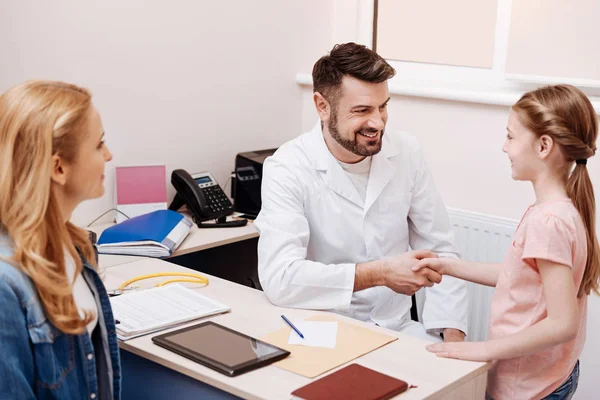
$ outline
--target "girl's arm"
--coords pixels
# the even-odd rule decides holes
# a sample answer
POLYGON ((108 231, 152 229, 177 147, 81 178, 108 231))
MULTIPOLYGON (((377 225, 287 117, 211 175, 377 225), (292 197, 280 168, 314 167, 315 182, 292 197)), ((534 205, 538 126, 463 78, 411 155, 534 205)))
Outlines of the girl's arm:
POLYGON ((440 356, 470 360, 485 361, 500 359, 508 359, 532 354, 572 340, 576 337, 579 326, 579 313, 577 301, 577 292, 573 280, 573 273, 571 267, 540 259, 536 259, 542 280, 544 296, 546 302, 547 314, 546 318, 520 332, 501 338, 486 342, 466 343, 445 343, 429 346, 428 349, 440 356))
POLYGON ((413 269, 414 272, 426 267, 438 272, 443 275, 450 275, 465 280, 489 286, 495 287, 497 282, 501 264, 473 262, 451 258, 428 258, 420 261, 413 269))

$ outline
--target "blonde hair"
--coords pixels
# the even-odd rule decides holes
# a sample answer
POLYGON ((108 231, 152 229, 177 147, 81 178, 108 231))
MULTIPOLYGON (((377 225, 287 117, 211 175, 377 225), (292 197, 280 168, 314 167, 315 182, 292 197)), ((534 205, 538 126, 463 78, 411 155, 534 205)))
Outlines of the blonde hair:
POLYGON ((85 134, 91 103, 91 94, 85 89, 67 83, 50 81, 31 81, 13 87, 0 96, 0 201, 0 223, 12 242, 14 254, 8 261, 27 275, 33 282, 49 320, 64 333, 79 335, 93 318, 93 313, 86 312, 81 319, 72 294, 72 285, 68 279, 65 267, 65 249, 76 264, 75 277, 82 270, 82 264, 78 251, 95 267, 95 253, 86 231, 64 220, 51 183, 52 157, 56 155, 69 164, 74 161, 81 141, 85 134))
POLYGON ((569 85, 555 85, 541 88, 523 95, 519 101, 512 107, 525 127, 539 137, 546 135, 550 136, 559 147, 569 163, 569 169, 564 173, 567 178, 567 193, 581 216, 586 228, 587 240, 587 260, 582 282, 578 291, 578 296, 588 295, 593 291, 599 295, 600 259, 600 253, 598 241, 596 235, 596 215, 594 190, 584 161, 595 154, 598 131, 598 119, 593 106, 587 97, 578 89, 569 85), (580 160, 572 171, 572 162, 580 160))

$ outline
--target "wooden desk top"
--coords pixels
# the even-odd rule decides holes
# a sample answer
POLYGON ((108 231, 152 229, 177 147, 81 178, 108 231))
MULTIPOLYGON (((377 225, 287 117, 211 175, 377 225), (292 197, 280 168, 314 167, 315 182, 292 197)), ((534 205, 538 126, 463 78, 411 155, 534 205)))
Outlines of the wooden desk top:
MULTIPOLYGON (((200 229, 194 223, 188 235, 171 257, 173 257, 208 249, 258 237, 260 235, 251 220, 247 225, 242 227, 224 228, 206 228, 200 229)), ((146 257, 100 254, 99 264, 104 267, 109 267, 140 260, 146 257)), ((105 229, 114 225, 114 223, 96 225, 86 228, 95 232, 99 236, 105 229)))
MULTIPOLYGON (((368 324, 372 328, 400 338, 400 339, 352 361, 419 386, 396 397, 402 400, 452 397, 451 392, 467 382, 484 377, 489 366, 485 363, 471 362, 439 358, 425 350, 425 343, 416 338, 368 324)), ((273 366, 269 366, 232 378, 219 373, 153 344, 150 337, 167 331, 163 331, 119 343, 121 348, 222 390, 247 399, 288 399, 293 391, 313 380, 273 366)), ((194 289, 233 308, 230 313, 208 318, 218 323, 257 338, 280 329, 286 325, 279 316, 284 313, 292 319, 303 319, 318 313, 319 311, 280 308, 271 304, 262 292, 205 274, 210 280, 209 286, 194 289)), ((124 264, 110 266, 102 265, 104 281, 108 290, 115 289, 124 281, 139 275, 158 272, 182 272, 191 270, 162 260, 146 258, 124 264)), ((150 287, 166 278, 136 282, 142 287, 150 287)), ((348 322, 365 325, 366 323, 335 315, 348 322)), ((185 284, 192 288, 194 284, 185 284)))

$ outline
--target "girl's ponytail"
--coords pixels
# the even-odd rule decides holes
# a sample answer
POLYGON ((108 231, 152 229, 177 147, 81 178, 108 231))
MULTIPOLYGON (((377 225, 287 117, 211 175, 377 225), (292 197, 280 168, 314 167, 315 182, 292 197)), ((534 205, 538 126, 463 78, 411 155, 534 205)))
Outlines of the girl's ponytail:
POLYGON ((589 294, 593 291, 599 295, 598 284, 600 276, 600 253, 598 241, 596 235, 596 221, 595 198, 592 183, 589 176, 585 161, 585 160, 578 160, 574 169, 567 181, 567 193, 581 216, 586 228, 587 244, 587 258, 586 267, 578 293, 578 297, 589 294))

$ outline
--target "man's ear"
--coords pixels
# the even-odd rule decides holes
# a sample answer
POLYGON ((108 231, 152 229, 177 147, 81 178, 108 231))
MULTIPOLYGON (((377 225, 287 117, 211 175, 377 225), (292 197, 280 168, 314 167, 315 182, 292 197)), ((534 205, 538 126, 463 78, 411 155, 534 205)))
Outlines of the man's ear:
POLYGON ((314 92, 313 98, 317 112, 320 118, 324 123, 328 122, 330 117, 331 107, 328 101, 324 98, 322 94, 318 92, 314 92))
POLYGON ((554 147, 554 142, 552 138, 548 135, 542 135, 539 140, 539 147, 538 149, 540 158, 544 159, 548 157, 552 151, 554 147))
POLYGON ((51 174, 51 179, 53 182, 63 186, 66 184, 67 178, 67 174, 66 167, 63 162, 61 158, 57 155, 52 155, 51 174))

